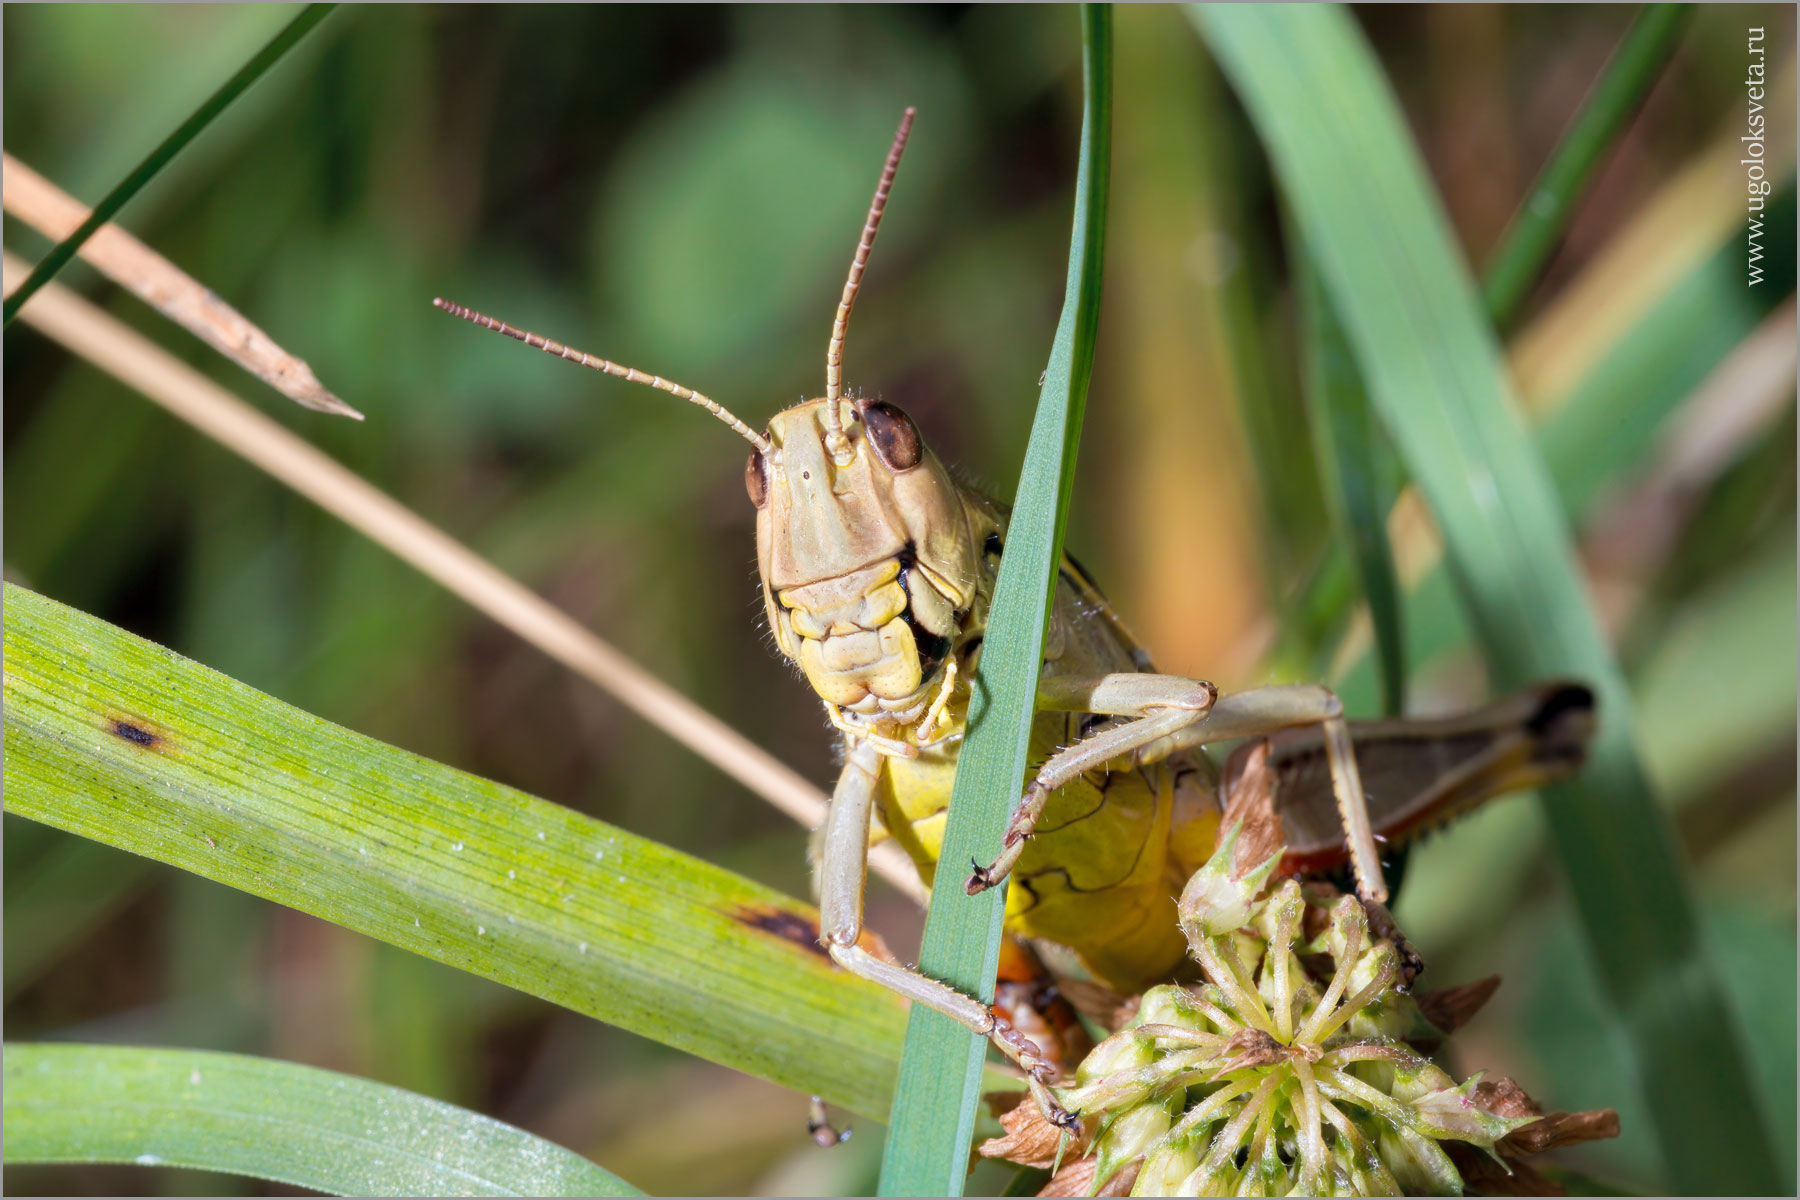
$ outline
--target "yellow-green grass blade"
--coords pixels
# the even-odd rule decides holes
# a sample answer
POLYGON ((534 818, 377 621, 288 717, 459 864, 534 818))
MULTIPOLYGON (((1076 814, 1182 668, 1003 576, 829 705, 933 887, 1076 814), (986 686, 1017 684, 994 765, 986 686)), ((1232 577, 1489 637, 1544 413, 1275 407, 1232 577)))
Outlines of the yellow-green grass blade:
POLYGON ((425 759, 315 718, 174 653, 19 587, 5 588, 5 798, 8 811, 171 864, 557 1003, 633 1032, 879 1119, 888 1111, 903 1008, 894 997, 835 968, 816 946, 816 911, 782 894, 572 810, 425 759))
MULTIPOLYGON (((1085 97, 1066 294, 1023 466, 984 645, 920 956, 920 970, 985 1000, 992 998, 1000 942, 1004 887, 970 898, 963 891, 967 863, 993 859, 1011 808, 1021 793, 1051 592, 1056 578, 1098 322, 1108 182, 1111 103, 1111 11, 1106 5, 1082 7, 1085 97)), ((960 1196, 965 1176, 987 1042, 939 1014, 913 1006, 879 1185, 882 1195, 960 1196)))
POLYGON ((1243 98, 1338 311, 1375 406, 1443 532, 1449 566, 1498 686, 1547 675, 1575 675, 1596 686, 1603 725, 1581 779, 1545 790, 1543 807, 1585 928, 1588 950, 1631 1049, 1633 1066, 1678 1190, 1771 1193, 1778 1181, 1761 1121, 1752 1103, 1742 1044, 1700 933, 1669 823, 1651 796, 1635 746, 1630 694, 1581 588, 1562 512, 1543 461, 1530 446, 1513 405, 1496 340, 1387 83, 1347 10, 1332 6, 1211 6, 1189 10, 1243 98))
POLYGON ((2 324, 9 325, 27 299, 52 278, 74 257, 86 240, 121 209, 246 89, 257 81, 338 6, 333 3, 315 3, 309 5, 248 62, 212 94, 96 205, 81 226, 51 249, 14 292, 5 299, 2 324))
POLYGON ((1374 632, 1384 714, 1401 715, 1405 706, 1406 665, 1400 586, 1387 533, 1387 515, 1397 498, 1400 480, 1397 462, 1378 425, 1336 312, 1304 250, 1297 254, 1307 400, 1320 473, 1340 542, 1349 547, 1374 632))
POLYGON ((112 1163, 195 1168, 266 1179, 340 1195, 403 1196, 628 1196, 644 1194, 580 1155, 510 1125, 418 1094, 340 1073, 270 1059, 195 1050, 102 1045, 8 1043, 4 1049, 4 1160, 7 1164, 112 1163))

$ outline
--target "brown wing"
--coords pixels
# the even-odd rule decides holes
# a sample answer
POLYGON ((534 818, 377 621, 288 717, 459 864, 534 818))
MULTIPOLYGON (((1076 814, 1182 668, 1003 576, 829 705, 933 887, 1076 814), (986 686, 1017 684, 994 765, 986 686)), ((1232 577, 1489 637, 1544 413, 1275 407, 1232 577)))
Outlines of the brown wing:
MULTIPOLYGON (((1530 687, 1483 708, 1447 718, 1350 722, 1350 730, 1375 832, 1392 843, 1401 844, 1505 792, 1536 787, 1569 774, 1582 764, 1595 727, 1594 694, 1578 683, 1552 682, 1530 687)), ((1270 763, 1276 769, 1275 804, 1281 816, 1288 849, 1283 871, 1304 874, 1329 869, 1346 859, 1345 849, 1319 729, 1302 727, 1270 736, 1270 763)), ((1234 783, 1252 746, 1237 750, 1225 767, 1225 788, 1234 783)))

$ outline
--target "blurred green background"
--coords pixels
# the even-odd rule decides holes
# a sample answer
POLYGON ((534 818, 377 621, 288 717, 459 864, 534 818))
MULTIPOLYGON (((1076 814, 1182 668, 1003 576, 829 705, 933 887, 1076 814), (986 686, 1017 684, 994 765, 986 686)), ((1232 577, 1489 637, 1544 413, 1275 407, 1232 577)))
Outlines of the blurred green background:
MULTIPOLYGON (((689 406, 537 356, 432 311, 438 294, 713 395, 751 423, 820 388, 829 322, 883 152, 902 106, 920 113, 850 333, 846 382, 905 406, 942 457, 1004 497, 1016 472, 1061 296, 1080 98, 1076 12, 1050 7, 392 7, 340 9, 127 208, 121 222, 237 306, 369 417, 360 425, 298 410, 76 264, 68 281, 503 566, 822 785, 833 776, 825 719, 763 632, 739 443, 689 406)), ((570 805, 805 896, 804 832, 538 653, 123 387, 21 327, 5 343, 6 574, 335 722, 570 805)), ((649 1191, 820 1194, 871 1189, 879 1129, 828 1153, 803 1138, 804 1099, 212 883, 10 817, 5 822, 5 1036, 184 1045, 264 1054, 360 1074, 483 1111, 579 1150, 649 1191)), ((1125 6, 1117 14, 1116 146, 1105 309, 1069 541, 1166 669, 1237 686, 1333 673, 1344 624, 1310 619, 1329 528, 1303 423, 1280 214, 1252 133, 1190 27, 1172 8, 1125 6)), ((1760 1105, 1793 1162, 1795 1035, 1795 489, 1791 227, 1782 270, 1746 304, 1761 339, 1710 347, 1674 340, 1658 373, 1693 375, 1672 415, 1591 489, 1578 524, 1601 605, 1639 690, 1645 754, 1681 826, 1706 921, 1761 1073, 1760 1105), (1762 417, 1698 468, 1678 453, 1731 396, 1776 390, 1762 417)), ((1507 986, 1453 1047, 1458 1067, 1514 1075, 1548 1108, 1619 1107, 1626 1135, 1566 1160, 1620 1186, 1655 1191, 1661 1169, 1529 803, 1509 801, 1418 847, 1399 911, 1443 984, 1500 972, 1507 986)), ((1466 6, 1360 8, 1472 263, 1481 264, 1631 17, 1628 7, 1466 6)), ((1742 178, 1722 164, 1688 196, 1677 189, 1742 121, 1745 26, 1768 27, 1771 72, 1792 71, 1792 8, 1702 5, 1676 58, 1598 178, 1514 339, 1522 393, 1542 399, 1621 344, 1592 300, 1653 286, 1656 236, 1638 278, 1607 255, 1659 203, 1741 239, 1742 178)), ((4 147, 89 204, 297 11, 291 6, 7 6, 4 147)), ((94 1167, 6 1171, 10 1192, 292 1191, 192 1173, 94 1167)), ((1484 696, 1478 657, 1462 649, 1413 665, 1412 707, 1430 711, 1484 696)), ((904 956, 917 942, 918 915, 881 888, 871 920, 904 956)), ((8 219, 7 247, 36 259, 48 243, 8 219)))

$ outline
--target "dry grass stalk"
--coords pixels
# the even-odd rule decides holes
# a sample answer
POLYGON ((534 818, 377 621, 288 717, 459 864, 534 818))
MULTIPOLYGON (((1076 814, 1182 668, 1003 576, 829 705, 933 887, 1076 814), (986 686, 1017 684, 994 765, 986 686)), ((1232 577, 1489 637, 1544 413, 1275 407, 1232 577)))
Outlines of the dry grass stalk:
MULTIPOLYGON (((314 410, 361 420, 362 414, 323 387, 307 364, 282 349, 264 332, 198 282, 117 225, 110 222, 100 227, 81 247, 79 256, 166 316, 297 403, 314 410)), ((9 154, 4 156, 4 211, 57 242, 69 236, 87 219, 91 210, 9 154)))
MULTIPOLYGON (((823 822, 826 796, 804 778, 463 545, 334 460, 65 287, 52 283, 33 296, 21 311, 21 320, 83 357, 342 520, 570 669, 587 679, 791 817, 810 827, 823 822)), ((885 843, 871 856, 871 868, 921 904, 927 897, 913 866, 896 844, 885 843)), ((4 256, 4 290, 9 292, 26 278, 29 266, 9 253, 4 256)))

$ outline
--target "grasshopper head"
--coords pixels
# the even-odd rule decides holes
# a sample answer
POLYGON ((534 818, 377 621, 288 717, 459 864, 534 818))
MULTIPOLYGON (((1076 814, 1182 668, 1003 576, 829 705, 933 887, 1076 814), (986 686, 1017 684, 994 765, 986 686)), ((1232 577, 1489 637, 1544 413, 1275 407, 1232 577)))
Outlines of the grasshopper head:
POLYGON ((826 358, 827 395, 780 412, 760 435, 715 401, 685 386, 577 350, 440 299, 433 303, 457 316, 606 374, 658 388, 706 409, 753 445, 745 480, 757 513, 758 560, 768 618, 782 652, 797 662, 823 700, 863 715, 902 724, 925 712, 923 690, 937 678, 975 604, 980 564, 974 534, 959 491, 904 412, 885 402, 842 398, 841 357, 849 316, 914 114, 907 109, 891 146, 837 311, 826 358))
POLYGON ((758 561, 768 620, 782 652, 797 662, 820 698, 860 713, 902 712, 916 705, 941 668, 976 596, 977 550, 957 487, 904 412, 880 400, 838 400, 838 427, 845 440, 841 455, 832 454, 826 399, 814 399, 777 414, 768 427, 769 451, 753 450, 746 465, 746 487, 757 510, 758 561))

